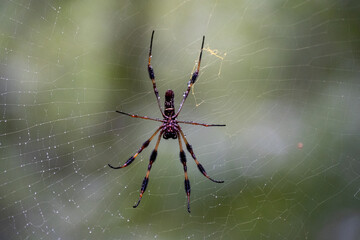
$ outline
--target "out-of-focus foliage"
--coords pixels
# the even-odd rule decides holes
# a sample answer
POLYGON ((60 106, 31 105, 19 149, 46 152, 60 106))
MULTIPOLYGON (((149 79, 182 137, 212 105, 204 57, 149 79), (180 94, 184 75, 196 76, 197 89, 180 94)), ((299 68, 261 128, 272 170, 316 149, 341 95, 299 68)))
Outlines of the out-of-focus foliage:
POLYGON ((17 239, 360 239, 360 150, 360 119, 359 100, 360 4, 355 1, 106 1, 6 1, 0 4, 0 203, 1 227, 0 238, 17 239), (191 201, 192 213, 187 214, 183 171, 179 159, 177 141, 163 140, 160 144, 158 157, 152 168, 149 185, 138 208, 133 209, 154 143, 144 150, 132 165, 120 170, 110 169, 107 164, 119 165, 125 162, 155 130, 158 124, 116 114, 115 110, 156 117, 160 116, 146 68, 151 30, 155 30, 152 62, 162 100, 166 89, 174 89, 176 104, 180 102, 188 80, 198 58, 202 35, 206 36, 200 75, 180 115, 180 119, 211 123, 226 123, 226 128, 183 127, 199 161, 213 178, 226 180, 222 185, 210 182, 200 174, 191 156, 187 154, 188 168, 192 189, 191 201))

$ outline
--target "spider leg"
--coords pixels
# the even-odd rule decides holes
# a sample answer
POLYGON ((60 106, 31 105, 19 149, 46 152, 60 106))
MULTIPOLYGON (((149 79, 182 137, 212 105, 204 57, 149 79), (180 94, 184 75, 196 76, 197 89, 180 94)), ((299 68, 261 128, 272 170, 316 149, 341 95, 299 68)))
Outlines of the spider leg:
POLYGON ((149 163, 146 175, 143 180, 140 192, 140 196, 138 202, 132 207, 136 208, 139 204, 142 198, 144 191, 145 191, 149 181, 149 177, 150 171, 152 167, 153 162, 154 163, 157 156, 157 150, 161 139, 162 133, 161 131, 158 138, 156 145, 150 157, 149 163))
POLYGON ((183 150, 181 139, 181 137, 178 133, 178 138, 180 150, 180 160, 183 165, 184 173, 185 177, 184 186, 185 184, 185 189, 187 196, 187 203, 188 203, 187 207, 189 214, 190 212, 190 190, 191 192, 190 186, 190 182, 188 178, 187 169, 186 160, 186 156, 183 150))
POLYGON ((196 163, 199 170, 205 177, 214 182, 218 183, 222 183, 225 181, 219 180, 215 180, 208 176, 204 168, 197 159, 193 151, 192 147, 188 142, 182 130, 180 128, 179 130, 180 132, 186 145, 187 149, 190 153, 195 162, 196 163))
POLYGON ((181 121, 177 120, 178 123, 190 124, 193 125, 198 125, 206 127, 211 127, 216 126, 214 127, 221 126, 227 126, 224 124, 209 124, 199 123, 191 121, 181 121))
POLYGON ((202 56, 203 49, 205 37, 204 35, 203 38, 201 48, 200 55, 199 57, 197 69, 195 71, 192 75, 192 76, 188 83, 188 86, 181 103, 179 109, 176 114, 175 117, 176 118, 179 114, 185 101, 188 96, 189 93, 192 86, 195 82, 197 78, 199 73, 201 60, 202 56))
POLYGON ((114 169, 118 169, 123 168, 131 164, 140 153, 141 153, 143 149, 147 147, 155 135, 159 132, 162 127, 161 125, 149 139, 145 141, 139 150, 132 156, 121 166, 115 167, 110 164, 108 164, 109 167, 114 169))
POLYGON ((162 120, 157 118, 153 118, 145 116, 140 116, 135 114, 131 114, 120 111, 115 111, 118 113, 122 114, 135 118, 139 118, 147 120, 157 121, 160 122, 165 122, 162 120))
POLYGON ((165 118, 165 116, 161 107, 160 102, 160 98, 159 93, 156 86, 155 80, 155 76, 153 68, 151 65, 152 51, 152 46, 154 34, 154 29, 152 32, 150 46, 149 52, 148 65, 148 70, 149 76, 152 82, 153 87, 155 95, 157 100, 158 106, 163 117, 165 118))

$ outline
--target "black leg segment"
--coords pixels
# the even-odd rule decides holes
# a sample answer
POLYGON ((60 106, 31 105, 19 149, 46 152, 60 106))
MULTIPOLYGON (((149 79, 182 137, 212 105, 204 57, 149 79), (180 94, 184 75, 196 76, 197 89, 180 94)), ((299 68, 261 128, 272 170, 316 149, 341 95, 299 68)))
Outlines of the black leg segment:
POLYGON ((179 153, 181 163, 183 164, 183 168, 185 177, 184 186, 185 186, 185 190, 187 197, 187 207, 189 214, 190 212, 190 192, 191 194, 190 182, 188 178, 187 169, 187 167, 186 162, 187 162, 185 153, 184 153, 181 141, 181 137, 182 136, 178 135, 178 138, 180 150, 180 155, 179 153))
POLYGON ((225 181, 219 180, 215 180, 208 176, 204 168, 197 159, 193 151, 192 147, 188 142, 184 134, 180 128, 181 137, 182 136, 186 145, 187 149, 191 155, 197 165, 198 168, 201 173, 210 180, 217 183, 222 183, 225 181))
POLYGON ((138 202, 132 207, 136 208, 138 206, 147 187, 149 181, 149 177, 150 171, 152 167, 152 165, 155 161, 157 156, 157 150, 162 136, 162 132, 160 132, 156 145, 151 155, 150 156, 147 172, 142 183, 141 189, 140 190, 140 194, 138 202))
MULTIPOLYGON (((161 127, 159 127, 155 132, 149 139, 145 141, 139 150, 132 156, 121 166, 115 167, 110 164, 108 164, 109 167, 114 169, 118 169, 123 168, 131 164, 135 159, 142 151, 144 149, 147 147, 155 135, 160 131, 161 127)), ((161 134, 160 135, 161 137, 161 134)))

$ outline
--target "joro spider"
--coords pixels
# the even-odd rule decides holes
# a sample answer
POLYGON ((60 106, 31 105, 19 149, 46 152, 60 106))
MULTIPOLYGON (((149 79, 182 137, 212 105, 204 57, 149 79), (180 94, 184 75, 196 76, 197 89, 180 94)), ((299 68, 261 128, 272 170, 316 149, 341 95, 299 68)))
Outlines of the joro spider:
POLYGON ((142 183, 139 200, 133 207, 136 208, 140 202, 148 184, 150 171, 157 156, 157 150, 162 136, 165 139, 178 139, 180 150, 180 160, 183 166, 185 181, 184 183, 187 196, 187 209, 190 214, 190 184, 187 172, 186 157, 182 145, 181 137, 184 141, 187 149, 196 163, 199 170, 205 177, 214 182, 219 183, 223 183, 224 181, 215 180, 208 176, 203 166, 200 164, 195 155, 192 147, 187 140, 179 124, 180 123, 203 126, 208 127, 225 126, 225 124, 207 124, 190 121, 183 121, 177 120, 177 118, 189 93, 199 74, 201 60, 205 37, 203 36, 200 54, 197 67, 188 83, 187 89, 183 96, 183 99, 177 112, 175 114, 174 99, 174 92, 171 90, 167 90, 165 94, 165 99, 164 112, 161 107, 159 94, 156 85, 154 72, 151 64, 153 36, 154 38, 154 31, 152 31, 149 53, 148 64, 148 70, 149 76, 152 82, 154 91, 159 109, 163 117, 163 119, 154 118, 127 113, 120 111, 115 112, 126 115, 134 118, 138 118, 160 122, 163 123, 162 124, 149 139, 144 142, 138 151, 125 162, 122 166, 116 167, 108 164, 110 168, 117 169, 123 168, 131 164, 135 159, 149 144, 154 137, 160 132, 154 149, 151 154, 146 175, 142 183))

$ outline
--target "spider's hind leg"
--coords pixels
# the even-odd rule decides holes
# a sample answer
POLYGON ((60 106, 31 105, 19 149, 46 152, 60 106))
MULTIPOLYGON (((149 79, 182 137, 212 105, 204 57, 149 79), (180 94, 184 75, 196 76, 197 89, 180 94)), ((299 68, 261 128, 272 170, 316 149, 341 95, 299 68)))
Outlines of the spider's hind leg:
POLYGON ((189 214, 190 212, 190 194, 191 190, 190 186, 190 182, 188 178, 187 169, 186 160, 186 156, 183 150, 182 144, 181 141, 181 137, 179 134, 178 138, 180 150, 180 160, 183 165, 184 172, 185 178, 184 184, 186 193, 187 195, 187 207, 189 214))
MULTIPOLYGON (((155 135, 160 131, 161 127, 159 127, 155 132, 149 139, 145 141, 139 150, 132 156, 121 166, 115 167, 110 164, 108 164, 109 167, 113 169, 118 169, 123 168, 131 164, 135 159, 142 151, 144 149, 147 147, 155 135)), ((160 136, 162 135, 161 133, 160 136)))
POLYGON ((180 128, 179 130, 183 138, 186 145, 187 149, 191 155, 197 165, 197 166, 199 170, 205 177, 214 182, 218 183, 222 183, 225 181, 221 180, 215 180, 208 176, 204 168, 201 164, 197 159, 193 151, 192 147, 188 142, 184 134, 180 128))
POLYGON ((156 145, 150 157, 148 168, 146 175, 144 178, 140 191, 140 196, 138 202, 132 207, 136 208, 139 204, 142 198, 143 194, 145 191, 149 181, 149 177, 150 171, 152 167, 152 165, 155 161, 157 156, 157 150, 161 139, 162 133, 161 131, 158 138, 156 145))

